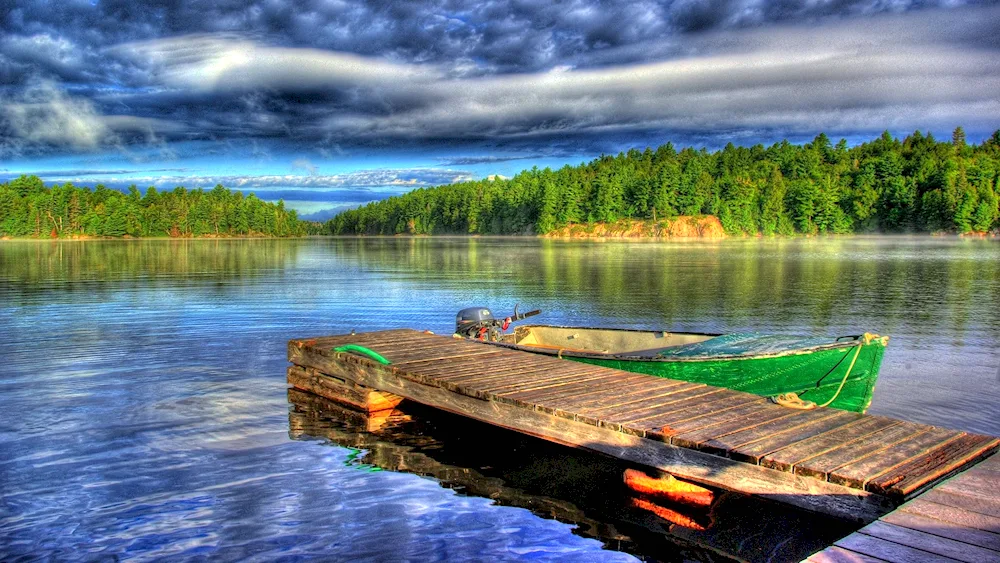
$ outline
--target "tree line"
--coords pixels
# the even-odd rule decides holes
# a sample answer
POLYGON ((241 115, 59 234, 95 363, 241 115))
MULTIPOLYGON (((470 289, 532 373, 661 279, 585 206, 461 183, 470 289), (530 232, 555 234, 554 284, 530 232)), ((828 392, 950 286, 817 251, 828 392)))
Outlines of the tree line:
POLYGON ((150 186, 143 195, 134 185, 125 193, 98 184, 94 190, 69 183, 47 187, 37 176, 22 176, 0 185, 0 236, 25 237, 54 237, 91 236, 115 237, 266 236, 298 236, 320 231, 320 225, 298 219, 296 211, 285 208, 283 202, 271 203, 259 199, 252 193, 246 196, 218 185, 212 190, 178 188, 162 192, 150 186))
POLYGON ((850 148, 844 139, 833 145, 825 133, 800 146, 784 141, 768 146, 728 146, 715 152, 689 147, 678 151, 672 144, 600 157, 588 163, 554 170, 533 168, 508 179, 481 180, 421 189, 340 213, 325 225, 331 234, 519 234, 546 233, 569 224, 618 221, 623 219, 660 220, 683 215, 716 215, 729 234, 765 234, 887 232, 986 232, 1000 228, 1000 130, 979 145, 969 144, 960 126, 949 141, 938 141, 930 134, 917 131, 900 141, 886 132, 876 139, 850 148))

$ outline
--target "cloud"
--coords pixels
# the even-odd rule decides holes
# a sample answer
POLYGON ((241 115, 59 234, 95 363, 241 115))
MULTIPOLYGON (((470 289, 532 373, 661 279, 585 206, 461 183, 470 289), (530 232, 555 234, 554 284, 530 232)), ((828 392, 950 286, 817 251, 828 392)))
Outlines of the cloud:
POLYGON ((336 86, 359 87, 386 86, 396 81, 431 81, 440 77, 434 70, 425 67, 402 64, 341 52, 324 51, 319 49, 275 47, 223 35, 196 35, 125 44, 115 49, 120 54, 136 58, 149 64, 158 80, 166 85, 192 90, 211 91, 230 90, 241 91, 269 88, 307 90, 336 86))
POLYGON ((756 130, 769 127, 797 131, 882 129, 886 127, 914 128, 988 120, 995 124, 1000 116, 1000 102, 993 94, 1000 86, 1000 57, 986 44, 975 50, 953 39, 958 25, 965 26, 964 37, 974 37, 985 27, 1000 27, 1000 11, 980 10, 977 25, 955 12, 924 12, 808 27, 795 26, 693 36, 685 44, 689 53, 654 62, 576 69, 560 67, 546 72, 450 78, 446 69, 434 65, 402 64, 338 53, 270 46, 241 39, 196 37, 132 44, 127 46, 159 69, 165 86, 192 88, 222 96, 231 91, 273 91, 287 93, 288 115, 296 114, 295 103, 288 102, 295 92, 324 91, 311 101, 312 119, 296 129, 299 135, 335 137, 365 143, 381 143, 401 139, 429 141, 485 141, 493 139, 542 139, 561 135, 606 134, 631 130, 756 130))
MULTIPOLYGON (((112 176, 133 174, 140 173, 165 172, 182 172, 188 170, 185 168, 159 168, 157 169, 72 169, 50 170, 32 170, 29 174, 44 178, 56 178, 60 179, 70 177, 95 176, 112 176)), ((0 172, 7 172, 7 169, 0 169, 0 172)))
MULTIPOLYGON (((742 0, 613 3, 594 0, 568 0, 558 5, 494 1, 428 0, 410 3, 293 3, 287 0, 243 3, 169 2, 150 10, 119 3, 51 5, 25 0, 6 22, 5 37, 0 40, 0 78, 10 85, 0 127, 0 151, 94 151, 106 146, 128 153, 133 145, 160 147, 167 157, 174 143, 196 141, 221 145, 235 140, 254 147, 253 158, 278 160, 285 154, 317 154, 326 158, 432 145, 453 152, 541 153, 556 145, 559 155, 580 155, 644 141, 685 140, 709 143, 814 134, 820 130, 845 135, 966 125, 970 132, 1000 127, 1000 102, 994 94, 1000 84, 1000 10, 952 0, 806 2, 742 0), (36 106, 24 97, 47 90, 49 100, 36 106), (48 78, 50 87, 31 86, 29 75, 48 78)), ((497 162, 471 156, 440 160, 442 167, 497 162)))
POLYGON ((0 108, 0 136, 17 140, 25 146, 42 145, 66 146, 81 150, 92 150, 112 140, 114 133, 89 100, 71 97, 50 82, 43 82, 23 91, 18 99, 4 100, 0 108))
POLYGON ((534 155, 512 156, 496 156, 492 155, 447 157, 436 159, 444 166, 467 166, 483 164, 490 164, 506 162, 525 159, 540 158, 545 155, 538 154, 534 155))
MULTIPOLYGON (((110 178, 106 181, 100 181, 95 177, 120 175, 119 171, 92 171, 86 170, 48 171, 34 174, 48 180, 103 183, 109 186, 114 186, 135 184, 141 186, 154 185, 160 187, 184 186, 188 188, 211 187, 220 184, 235 190, 245 190, 291 188, 323 190, 339 190, 344 194, 351 194, 345 189, 395 188, 392 194, 412 189, 471 180, 475 177, 468 171, 437 168, 418 168, 414 169, 387 169, 363 170, 331 175, 165 175, 139 175, 143 173, 176 170, 172 169, 146 170, 124 178, 110 178)), ((378 193, 366 191, 362 193, 376 197, 378 193)))
POLYGON ((298 158, 291 163, 291 169, 294 171, 306 171, 310 176, 314 176, 318 175, 318 167, 312 163, 309 159, 303 158, 298 158))

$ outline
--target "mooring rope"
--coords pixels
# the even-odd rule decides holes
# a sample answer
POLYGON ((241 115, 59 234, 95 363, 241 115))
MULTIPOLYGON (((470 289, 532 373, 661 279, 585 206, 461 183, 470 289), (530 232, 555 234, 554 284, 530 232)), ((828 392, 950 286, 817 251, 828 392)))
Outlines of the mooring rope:
POLYGON ((835 393, 829 400, 822 404, 817 405, 815 402, 801 399, 796 392, 785 393, 772 397, 772 401, 779 405, 794 409, 805 410, 826 407, 833 403, 839 396, 843 389, 852 372, 863 346, 869 343, 872 339, 867 333, 863 340, 857 343, 854 355, 835 393))

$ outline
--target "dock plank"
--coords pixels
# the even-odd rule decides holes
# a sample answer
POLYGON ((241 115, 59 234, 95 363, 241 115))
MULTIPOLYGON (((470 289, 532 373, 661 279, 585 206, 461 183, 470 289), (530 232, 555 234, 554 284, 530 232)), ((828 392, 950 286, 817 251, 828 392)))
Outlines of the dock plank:
POLYGON ((671 443, 685 447, 705 449, 707 443, 713 440, 722 438, 730 434, 755 428, 763 424, 775 422, 784 418, 795 416, 799 411, 788 409, 755 408, 751 405, 747 407, 747 412, 734 412, 723 415, 717 423, 707 422, 699 428, 679 433, 671 438, 671 443))
POLYGON ((831 409, 823 409, 821 410, 795 410, 788 416, 782 417, 721 435, 701 443, 700 449, 722 455, 727 455, 741 446, 752 443, 770 436, 777 435, 809 423, 837 415, 838 411, 831 409))
POLYGON ((867 488, 878 493, 896 496, 901 498, 917 490, 950 474, 967 463, 996 451, 1000 441, 991 437, 965 434, 924 454, 920 457, 899 466, 869 481, 867 488))
POLYGON ((764 455, 760 460, 761 465, 784 471, 791 471, 793 467, 814 457, 828 452, 845 444, 853 443, 864 439, 878 431, 900 424, 900 421, 880 416, 870 416, 860 418, 826 432, 809 437, 764 455))
POLYGON ((880 559, 892 563, 952 563, 957 560, 948 557, 935 554, 916 548, 860 533, 855 533, 835 542, 833 545, 852 551, 880 559))
POLYGON ((795 467, 794 471, 801 475, 810 476, 826 480, 829 473, 837 468, 862 459, 893 447, 897 443, 916 435, 926 430, 926 426, 903 421, 898 424, 878 431, 868 436, 863 440, 853 441, 809 459, 807 463, 795 467))
POLYGON ((881 520, 895 525, 912 529, 954 540, 993 551, 1000 554, 1000 534, 993 533, 965 526, 954 522, 932 518, 903 510, 897 510, 883 516, 881 520))
POLYGON ((1000 558, 1000 553, 981 547, 921 531, 899 526, 880 520, 860 529, 859 533, 904 545, 949 558, 967 563, 982 563, 1000 558))
POLYGON ((754 395, 732 392, 723 396, 714 395, 714 400, 699 402, 689 407, 675 410, 660 416, 629 424, 642 428, 647 437, 669 441, 674 434, 690 429, 691 425, 698 426, 705 416, 729 412, 747 404, 754 404, 759 407, 767 403, 766 399, 754 395))
POLYGON ((697 399, 704 400, 706 396, 718 393, 723 389, 692 383, 690 387, 673 390, 653 401, 641 403, 633 403, 612 407, 595 407, 585 410, 586 414, 601 420, 616 421, 627 423, 648 418, 662 414, 676 407, 679 402, 697 399))
POLYGON ((954 523, 966 527, 996 534, 1000 534, 1000 518, 982 514, 959 507, 945 505, 925 499, 920 496, 897 508, 900 511, 954 523))
POLYGON ((1000 479, 984 480, 983 484, 990 488, 968 487, 963 481, 971 477, 979 479, 978 475, 971 475, 967 472, 963 474, 963 480, 949 481, 937 486, 933 489, 924 493, 921 497, 942 504, 964 508, 976 512, 1000 518, 1000 492, 997 488, 1000 479))
POLYGON ((839 411, 830 416, 817 419, 781 432, 764 437, 733 448, 730 453, 731 457, 757 464, 765 455, 789 446, 798 442, 843 426, 861 418, 861 414, 839 411))
POLYGON ((840 467, 829 473, 828 481, 856 488, 865 487, 869 481, 907 462, 920 457, 929 451, 961 436, 961 432, 934 427, 930 427, 928 430, 905 440, 882 452, 877 456, 871 456, 858 461, 840 467))
POLYGON ((672 380, 655 380, 651 382, 647 381, 651 376, 640 374, 635 374, 629 377, 614 378, 615 386, 598 385, 591 383, 575 388, 571 391, 567 388, 564 393, 553 391, 528 391, 516 393, 513 397, 528 402, 540 402, 553 399, 557 399, 567 404, 571 402, 580 405, 592 403, 603 404, 610 402, 624 399, 630 396, 629 388, 639 383, 643 388, 660 389, 675 387, 685 383, 672 380))
POLYGON ((885 560, 858 553, 835 546, 832 546, 819 553, 814 554, 805 560, 807 563, 885 563, 885 560))
POLYGON ((638 405, 654 403, 663 404, 670 400, 669 397, 683 391, 706 387, 702 384, 677 381, 672 381, 670 385, 661 382, 645 383, 641 392, 633 389, 623 393, 619 390, 611 397, 606 395, 591 397, 583 397, 567 400, 567 406, 588 410, 599 416, 614 416, 614 413, 634 408, 638 405))

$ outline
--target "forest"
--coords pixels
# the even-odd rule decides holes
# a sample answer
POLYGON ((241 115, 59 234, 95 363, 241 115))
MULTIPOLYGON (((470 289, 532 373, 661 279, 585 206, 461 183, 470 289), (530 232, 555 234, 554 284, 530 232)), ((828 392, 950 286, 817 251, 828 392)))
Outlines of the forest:
POLYGON ((807 144, 797 145, 785 141, 768 146, 741 147, 730 144, 718 151, 690 148, 676 149, 670 142, 657 148, 603 156, 575 167, 524 171, 509 179, 481 180, 421 189, 340 213, 325 224, 330 234, 544 234, 569 224, 612 222, 627 219, 656 221, 681 216, 716 215, 729 235, 752 235, 887 232, 919 232, 982 233, 1000 229, 1000 130, 979 145, 967 143, 961 126, 945 142, 918 131, 899 141, 887 132, 875 139, 849 148, 846 139, 835 144, 823 133, 807 144))
POLYGON ((150 186, 143 195, 134 185, 125 193, 98 185, 94 190, 69 183, 47 187, 37 176, 22 176, 0 185, 0 236, 15 237, 167 237, 238 236, 300 236, 318 231, 321 225, 299 220, 296 211, 285 208, 283 202, 271 203, 260 200, 253 194, 245 195, 218 185, 212 190, 189 190, 182 187, 162 192, 150 186))

